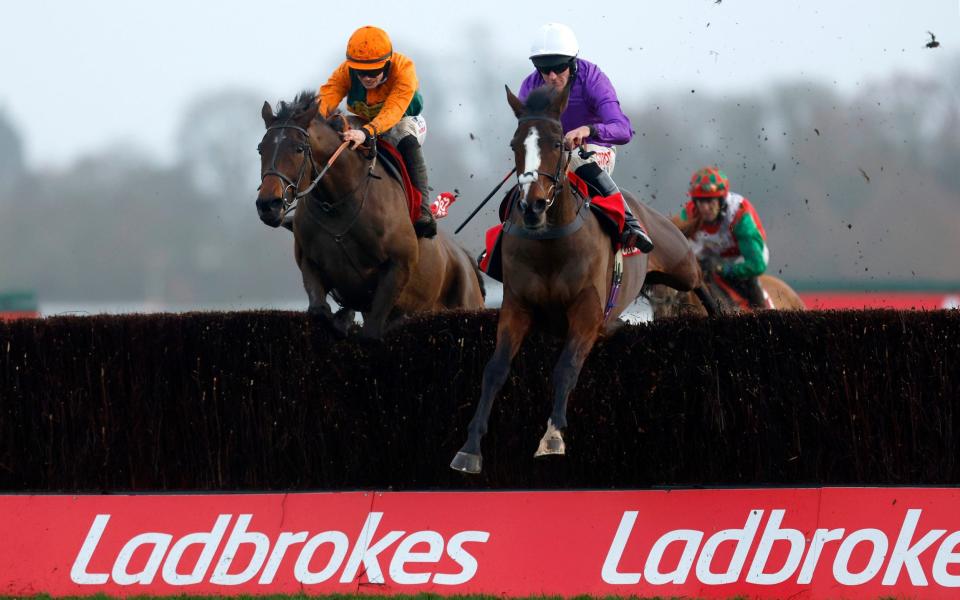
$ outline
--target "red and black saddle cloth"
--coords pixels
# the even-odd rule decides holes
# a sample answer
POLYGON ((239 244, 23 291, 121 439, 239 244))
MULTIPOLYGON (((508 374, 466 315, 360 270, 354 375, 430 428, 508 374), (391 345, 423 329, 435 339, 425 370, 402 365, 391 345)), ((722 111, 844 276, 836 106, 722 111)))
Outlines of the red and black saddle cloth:
POLYGON ((402 156, 394 146, 382 139, 378 139, 376 145, 379 157, 383 162, 386 169, 393 177, 399 181, 404 191, 408 205, 411 222, 415 222, 420 217, 421 197, 420 190, 413 185, 402 156))
MULTIPOLYGON (((611 239, 615 251, 620 248, 619 242, 625 219, 623 198, 621 192, 608 196, 590 196, 588 184, 573 172, 568 172, 567 177, 573 187, 581 197, 590 198, 590 208, 603 229, 611 239)), ((499 208, 499 214, 501 223, 487 230, 485 237, 485 250, 479 263, 480 269, 494 280, 502 281, 502 270, 500 250, 503 223, 508 219, 517 202, 519 188, 515 185, 505 196, 499 208)), ((640 253, 635 248, 624 252, 624 256, 640 253)))

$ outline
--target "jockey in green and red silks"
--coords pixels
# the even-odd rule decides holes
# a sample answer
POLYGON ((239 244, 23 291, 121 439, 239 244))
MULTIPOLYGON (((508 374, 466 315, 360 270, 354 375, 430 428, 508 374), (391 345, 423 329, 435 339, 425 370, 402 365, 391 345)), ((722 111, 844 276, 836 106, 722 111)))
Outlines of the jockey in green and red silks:
MULTIPOLYGON (((616 153, 614 146, 628 144, 634 133, 629 120, 622 111, 616 91, 609 79, 598 66, 578 57, 579 45, 573 31, 565 25, 549 22, 539 30, 532 45, 530 58, 536 70, 525 78, 521 85, 518 96, 523 102, 534 89, 546 85, 560 91, 569 85, 570 89, 568 104, 561 117, 566 148, 572 150, 582 145, 592 155, 581 157, 578 152, 572 152, 569 168, 592 188, 597 195, 608 197, 620 193, 619 189, 611 177, 615 163, 616 153)), ((645 253, 653 250, 653 243, 640 222, 632 214, 628 205, 624 201, 625 219, 621 243, 626 248, 635 247, 645 253)))
POLYGON ((722 170, 716 167, 706 167, 695 172, 691 179, 688 193, 691 198, 681 212, 677 224, 688 238, 695 253, 705 271, 719 275, 742 293, 754 308, 764 308, 768 306, 762 289, 757 278, 766 271, 769 260, 769 252, 766 242, 766 234, 758 214, 748 199, 729 190, 729 180, 722 170))

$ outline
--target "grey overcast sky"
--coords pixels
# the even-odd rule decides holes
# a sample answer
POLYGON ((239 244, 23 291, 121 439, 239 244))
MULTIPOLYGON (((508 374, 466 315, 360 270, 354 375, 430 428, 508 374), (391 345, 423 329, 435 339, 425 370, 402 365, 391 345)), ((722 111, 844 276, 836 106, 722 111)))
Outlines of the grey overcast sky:
POLYGON ((960 0, 681 0, 513 2, 460 2, 456 0, 413 2, 370 0, 355 2, 220 0, 16 0, 3 3, 3 31, 0 37, 0 107, 24 138, 28 161, 34 167, 65 166, 84 153, 98 151, 119 140, 160 159, 170 159, 183 108, 198 95, 228 88, 252 90, 271 100, 291 97, 300 88, 317 86, 335 66, 353 29, 368 23, 390 31, 396 48, 414 57, 426 55, 455 81, 464 81, 473 59, 489 60, 507 79, 526 70, 530 37, 541 23, 553 20, 572 25, 580 40, 582 57, 600 64, 614 82, 623 101, 641 101, 653 92, 689 87, 706 94, 751 93, 780 81, 808 78, 850 94, 871 81, 898 73, 932 75, 960 54, 960 0), (467 32, 478 29, 487 31, 500 53, 480 58, 464 42, 467 32), (928 30, 935 32, 943 47, 933 50, 924 49, 928 30))

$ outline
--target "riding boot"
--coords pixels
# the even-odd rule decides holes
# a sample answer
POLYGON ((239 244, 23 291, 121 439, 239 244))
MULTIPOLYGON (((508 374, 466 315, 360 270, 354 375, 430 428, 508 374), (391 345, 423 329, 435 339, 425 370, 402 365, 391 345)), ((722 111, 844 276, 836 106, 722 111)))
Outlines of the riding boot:
MULTIPOLYGON (((653 242, 640 222, 633 214, 624 196, 623 198, 625 224, 621 234, 621 245, 625 248, 636 248, 645 253, 651 252, 654 248, 653 242)), ((608 173, 595 163, 585 163, 574 172, 580 177, 599 195, 605 197, 611 196, 620 192, 619 188, 608 173)))
POLYGON ((431 238, 437 234, 437 225, 430 208, 430 202, 427 167, 424 160, 421 146, 415 136, 407 135, 397 145, 397 149, 403 157, 412 183, 421 192, 421 215, 414 223, 414 228, 417 236, 431 238))
POLYGON ((765 296, 764 291, 757 277, 751 277, 749 278, 736 281, 738 291, 740 291, 753 309, 764 309, 768 308, 767 302, 765 296))

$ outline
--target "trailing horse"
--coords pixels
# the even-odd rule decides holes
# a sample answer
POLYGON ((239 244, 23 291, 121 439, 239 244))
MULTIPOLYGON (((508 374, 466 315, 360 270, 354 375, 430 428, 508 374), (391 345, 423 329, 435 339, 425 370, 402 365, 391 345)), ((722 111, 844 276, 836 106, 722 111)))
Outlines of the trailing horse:
MULTIPOLYGON (((680 292, 661 286, 645 287, 644 292, 650 303, 654 319, 679 316, 706 316, 708 313, 699 297, 688 293, 680 292)), ((806 310, 805 304, 798 294, 784 281, 774 276, 765 274, 759 276, 759 282, 772 309, 777 310, 806 310)), ((711 291, 711 296, 715 301, 720 312, 734 313, 751 311, 745 299, 741 298, 736 290, 713 277, 706 284, 711 291)))
POLYGON ((303 92, 291 103, 281 102, 276 115, 266 101, 261 112, 267 129, 260 145, 262 183, 256 204, 262 222, 274 227, 281 225, 285 212, 295 201, 300 203, 293 220, 294 254, 309 300, 309 312, 321 315, 339 333, 345 335, 354 318, 354 311, 363 312, 362 336, 381 339, 388 322, 413 313, 454 309, 483 309, 482 279, 471 257, 442 232, 432 239, 417 239, 412 225, 409 206, 401 183, 387 172, 374 153, 367 157, 360 151, 338 152, 342 144, 334 124, 317 118, 317 100, 313 93, 303 92), (334 315, 326 299, 329 292, 343 308, 334 315), (317 165, 326 162, 322 171, 317 165))
POLYGON ((507 88, 508 101, 519 121, 511 145, 515 155, 519 194, 503 228, 502 252, 503 300, 499 316, 496 347, 484 370, 480 400, 469 426, 469 438, 450 464, 453 469, 476 474, 482 469, 481 438, 486 433, 493 400, 506 380, 512 360, 529 330, 535 326, 566 339, 553 373, 553 408, 535 456, 565 453, 562 430, 567 426, 567 401, 585 360, 601 332, 612 328, 625 308, 638 296, 645 279, 684 290, 699 289, 701 271, 682 234, 669 220, 624 193, 635 215, 645 226, 655 244, 654 252, 620 259, 614 250, 613 242, 590 211, 587 199, 574 193, 565 171, 563 130, 559 119, 568 99, 569 88, 558 94, 546 87, 533 91, 524 104, 507 88))

